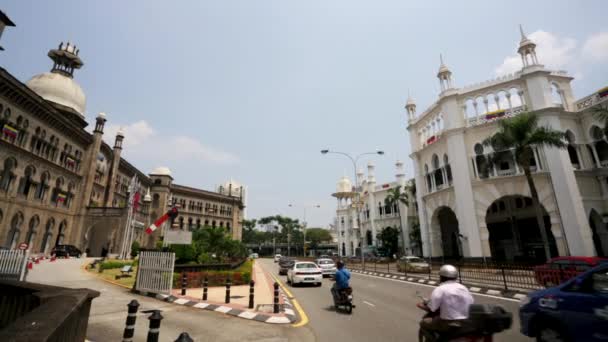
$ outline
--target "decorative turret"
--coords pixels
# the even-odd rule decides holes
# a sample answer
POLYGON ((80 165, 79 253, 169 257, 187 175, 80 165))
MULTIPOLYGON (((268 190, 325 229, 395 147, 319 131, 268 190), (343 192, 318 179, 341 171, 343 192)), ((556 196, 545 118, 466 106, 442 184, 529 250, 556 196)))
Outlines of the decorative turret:
POLYGON ((526 37, 523 30, 522 25, 519 26, 520 30, 521 38, 520 44, 517 52, 521 55, 523 66, 525 68, 529 66, 535 65, 539 64, 535 49, 536 44, 526 37))
POLYGON ((395 175, 397 183, 402 186, 406 185, 405 184, 405 178, 404 165, 402 161, 398 160, 397 160, 395 164, 396 170, 396 175, 395 175))
POLYGON ((94 133, 99 133, 103 134, 103 130, 105 125, 106 119, 106 114, 102 112, 100 112, 97 117, 96 119, 96 123, 94 131, 94 133))
POLYGON ((121 126, 116 135, 115 140, 114 149, 122 149, 122 144, 124 137, 124 133, 121 126))
POLYGON ((405 108, 408 114, 408 120, 414 120, 416 115, 416 104, 413 98, 408 94, 408 98, 406 103, 405 108))
POLYGON ((451 89, 453 88, 452 79, 451 74, 452 76, 452 73, 446 65, 445 66, 441 53, 440 55, 440 67, 437 75, 438 79, 439 77, 441 90, 442 92, 446 90, 451 89))
POLYGON ((68 43, 64 45, 62 41, 57 49, 53 49, 48 52, 48 56, 53 60, 54 64, 51 72, 63 74, 65 76, 69 77, 73 77, 74 69, 78 69, 82 67, 83 63, 79 56, 78 57, 79 51, 75 45, 68 43))

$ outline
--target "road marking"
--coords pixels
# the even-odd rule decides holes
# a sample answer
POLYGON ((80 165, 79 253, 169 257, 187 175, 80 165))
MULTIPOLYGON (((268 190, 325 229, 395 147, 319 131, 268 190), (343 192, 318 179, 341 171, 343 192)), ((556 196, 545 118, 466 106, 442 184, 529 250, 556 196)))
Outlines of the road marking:
MULTIPOLYGON (((435 288, 437 287, 435 286, 417 283, 406 283, 402 281, 393 279, 389 279, 381 277, 374 276, 368 275, 361 275, 364 276, 378 279, 382 279, 390 281, 397 282, 403 284, 407 284, 424 287, 435 288)), ((486 297, 498 299, 506 301, 517 302, 520 300, 508 298, 490 295, 489 294, 485 294, 473 293, 473 295, 486 297)))
POLYGON ((292 301, 293 305, 298 313, 301 321, 295 324, 292 324, 292 327, 301 327, 307 324, 308 324, 309 320, 308 317, 300 305, 298 301, 294 298, 292 301))
POLYGON ((275 276, 276 275, 271 274, 272 278, 274 278, 276 282, 280 285, 283 290, 288 296, 290 298, 294 298, 294 296, 288 289, 282 281, 275 276))
POLYGON ((370 306, 375 307, 375 305, 369 302, 365 301, 362 302, 370 306))

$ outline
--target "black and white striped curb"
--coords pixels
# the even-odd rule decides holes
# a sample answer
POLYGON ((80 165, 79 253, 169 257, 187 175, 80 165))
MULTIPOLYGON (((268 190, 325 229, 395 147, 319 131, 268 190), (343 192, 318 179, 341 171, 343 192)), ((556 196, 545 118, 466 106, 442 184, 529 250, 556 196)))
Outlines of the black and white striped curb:
POLYGON ((290 300, 285 295, 282 290, 280 290, 284 300, 283 311, 283 316, 275 316, 262 313, 244 310, 221 305, 189 300, 190 299, 181 298, 171 295, 159 294, 134 290, 131 291, 134 293, 157 299, 165 302, 192 307, 199 309, 223 313, 229 315, 245 319, 274 324, 285 324, 294 323, 298 320, 290 300))
MULTIPOLYGON (((435 286, 438 286, 438 282, 433 280, 428 279, 409 276, 397 275, 384 273, 380 272, 376 272, 356 270, 350 270, 354 273, 357 273, 382 278, 402 281, 405 282, 420 284, 435 286)), ((473 293, 489 295, 499 297, 503 297, 509 299, 515 299, 519 300, 527 296, 526 292, 516 291, 503 291, 490 288, 484 287, 467 286, 469 290, 473 293)))

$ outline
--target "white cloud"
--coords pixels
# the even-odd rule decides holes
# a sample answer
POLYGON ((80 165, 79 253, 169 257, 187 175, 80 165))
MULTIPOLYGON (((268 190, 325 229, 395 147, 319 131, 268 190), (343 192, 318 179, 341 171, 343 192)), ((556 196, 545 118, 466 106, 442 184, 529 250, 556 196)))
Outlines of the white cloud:
MULTIPOLYGON (((545 65, 548 69, 562 69, 575 59, 575 55, 577 42, 573 38, 559 37, 549 32, 538 30, 528 35, 528 38, 537 45, 536 50, 538 58, 540 63, 545 65)), ((500 76, 520 70, 522 66, 521 58, 519 54, 514 54, 505 58, 502 64, 495 69, 495 73, 500 76)))
POLYGON ((106 125, 104 132, 104 137, 107 143, 113 146, 115 137, 119 129, 123 130, 125 137, 123 143, 123 149, 126 155, 133 157, 143 158, 156 161, 161 164, 171 161, 198 161, 215 163, 220 164, 228 164, 238 162, 238 158, 234 155, 216 148, 205 145, 196 139, 191 137, 181 135, 175 136, 164 136, 160 134, 144 120, 125 125, 106 125))
POLYGON ((602 61, 608 59, 608 32, 600 32, 590 36, 586 41, 583 46, 582 53, 583 57, 589 59, 597 61, 602 61))

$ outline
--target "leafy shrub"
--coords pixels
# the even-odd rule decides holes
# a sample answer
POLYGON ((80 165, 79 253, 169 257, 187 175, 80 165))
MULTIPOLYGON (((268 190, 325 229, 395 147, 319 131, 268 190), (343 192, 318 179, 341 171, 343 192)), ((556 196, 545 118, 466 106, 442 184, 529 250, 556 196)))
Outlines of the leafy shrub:
POLYGON ((132 245, 131 246, 131 250, 130 254, 132 258, 135 258, 139 253, 140 249, 140 245, 137 241, 133 241, 132 245))

